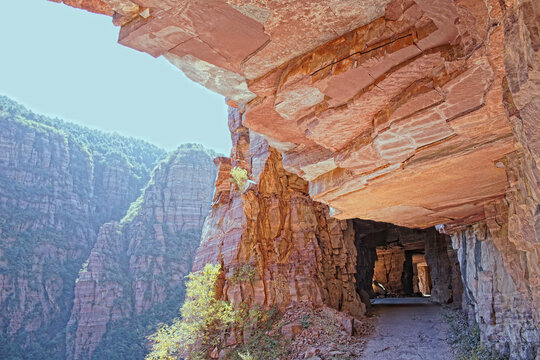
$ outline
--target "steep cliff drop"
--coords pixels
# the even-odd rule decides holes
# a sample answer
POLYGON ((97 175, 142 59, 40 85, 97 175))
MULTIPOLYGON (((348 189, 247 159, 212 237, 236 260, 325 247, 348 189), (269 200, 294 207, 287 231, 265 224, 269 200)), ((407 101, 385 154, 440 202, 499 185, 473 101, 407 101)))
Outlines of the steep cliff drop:
POLYGON ((198 145, 184 145, 159 164, 166 155, 164 151, 143 141, 104 133, 34 114, 7 98, 0 98, 0 359, 143 359, 148 349, 146 336, 152 333, 159 322, 167 322, 178 315, 178 309, 183 300, 183 276, 190 272, 204 221, 209 209, 216 170, 212 161, 216 154, 198 145))
POLYGON ((201 243, 195 259, 194 270, 200 269, 206 262, 221 262, 230 279, 235 269, 247 264, 257 269, 253 281, 237 284, 226 281, 222 295, 236 303, 245 302, 249 305, 279 306, 283 309, 293 302, 307 301, 317 305, 327 304, 337 309, 361 316, 366 311, 355 289, 354 280, 356 257, 352 224, 331 218, 327 206, 314 202, 309 198, 307 182, 283 169, 280 154, 263 138, 241 125, 241 114, 234 108, 229 109, 229 124, 233 140, 232 158, 217 158, 218 175, 211 212, 205 223, 201 243), (248 169, 250 181, 246 191, 241 191, 230 180, 230 166, 248 169))
MULTIPOLYGON (((366 307, 371 307, 370 299, 376 296, 372 283, 378 279, 396 294, 411 295, 420 293, 419 262, 430 268, 430 275, 426 288, 433 302, 460 306, 462 293, 457 255, 450 245, 450 238, 432 228, 424 230, 410 229, 391 224, 357 219, 339 220, 332 218, 330 207, 310 200, 308 193, 308 182, 283 169, 281 156, 264 138, 241 125, 242 112, 229 107, 229 122, 233 143, 231 158, 220 157, 215 160, 218 170, 212 209, 206 220, 193 268, 198 271, 207 263, 221 263, 225 275, 220 285, 220 296, 238 306, 277 308, 294 318, 295 308, 302 309, 307 304, 316 308, 330 308, 340 311, 341 315, 330 312, 343 326, 347 335, 361 334, 366 307), (231 168, 246 168, 248 176, 245 189, 241 189, 231 180, 231 168), (386 261, 395 285, 388 281, 388 273, 384 272, 385 252, 395 251, 401 256, 386 261), (238 275, 246 266, 254 270, 250 277, 239 281, 238 275), (416 253, 422 260, 412 261, 416 253), (410 272, 406 265, 406 258, 410 260, 410 272)), ((282 329, 283 335, 293 340, 302 330, 291 330, 296 326, 301 329, 300 322, 295 321, 282 329)), ((242 341, 242 335, 237 334, 226 342, 231 347, 220 348, 220 358, 242 341)), ((323 352, 333 347, 327 343, 322 346, 323 352)))
POLYGON ((131 202, 139 196, 140 190, 149 179, 150 171, 164 154, 163 150, 142 141, 104 133, 34 114, 6 97, 0 97, 0 334, 0 353, 16 359, 65 359, 65 328, 73 301, 75 279, 95 242, 99 228, 105 221, 120 220, 131 202))
POLYGON ((155 331, 157 324, 169 321, 178 316, 178 310, 184 298, 184 278, 191 270, 193 258, 200 239, 203 222, 209 211, 215 174, 215 168, 212 162, 214 155, 200 146, 183 145, 156 168, 148 185, 139 199, 132 204, 125 217, 119 222, 108 223, 102 226, 87 262, 79 274, 75 288, 75 297, 67 332, 68 359, 142 359, 148 350, 146 337, 155 331))

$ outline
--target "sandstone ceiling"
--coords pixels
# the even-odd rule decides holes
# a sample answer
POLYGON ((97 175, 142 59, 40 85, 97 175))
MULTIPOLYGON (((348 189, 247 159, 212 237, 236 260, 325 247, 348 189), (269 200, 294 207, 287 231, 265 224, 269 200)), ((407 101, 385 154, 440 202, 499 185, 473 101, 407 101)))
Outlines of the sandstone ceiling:
POLYGON ((162 55, 197 82, 232 99, 230 103, 242 109, 244 125, 267 138, 272 145, 282 152, 284 168, 310 181, 310 193, 313 199, 329 204, 338 218, 359 218, 388 222, 411 227, 426 227, 443 223, 469 223, 482 215, 484 204, 504 195, 506 182, 503 157, 514 150, 511 128, 502 101, 507 92, 503 59, 504 36, 499 3, 494 0, 301 0, 62 0, 65 4, 112 16, 114 23, 121 26, 119 43, 157 57, 162 55))

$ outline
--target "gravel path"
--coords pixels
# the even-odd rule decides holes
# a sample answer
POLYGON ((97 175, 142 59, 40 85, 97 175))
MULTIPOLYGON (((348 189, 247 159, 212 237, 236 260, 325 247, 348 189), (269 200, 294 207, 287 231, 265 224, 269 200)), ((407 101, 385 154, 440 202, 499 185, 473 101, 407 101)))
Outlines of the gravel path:
POLYGON ((441 307, 430 303, 427 298, 390 298, 376 300, 371 312, 377 317, 375 333, 369 337, 362 359, 371 360, 449 360, 455 359, 449 346, 446 341, 446 324, 441 316, 441 307))

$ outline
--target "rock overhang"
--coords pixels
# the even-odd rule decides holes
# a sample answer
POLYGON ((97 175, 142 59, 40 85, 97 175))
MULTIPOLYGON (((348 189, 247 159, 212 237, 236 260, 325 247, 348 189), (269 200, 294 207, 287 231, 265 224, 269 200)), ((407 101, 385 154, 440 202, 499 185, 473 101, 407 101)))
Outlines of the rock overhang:
POLYGON ((505 82, 503 58, 504 36, 500 21, 500 7, 492 1, 482 2, 467 0, 376 0, 364 2, 338 1, 204 0, 64 0, 66 4, 110 15, 121 27, 119 43, 156 56, 164 56, 196 81, 242 105, 244 125, 268 138, 282 153, 284 168, 310 181, 310 193, 313 198, 336 208, 336 217, 372 219, 412 227, 425 227, 447 222, 469 222, 482 216, 484 204, 504 195, 507 181, 502 159, 514 149, 511 129, 502 101, 505 82))

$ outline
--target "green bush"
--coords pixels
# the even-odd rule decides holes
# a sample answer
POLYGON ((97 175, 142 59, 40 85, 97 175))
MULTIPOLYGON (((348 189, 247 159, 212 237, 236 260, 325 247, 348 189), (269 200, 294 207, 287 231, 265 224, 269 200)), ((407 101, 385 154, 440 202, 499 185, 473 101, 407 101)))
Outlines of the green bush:
POLYGON ((248 175, 247 170, 240 167, 235 167, 230 170, 231 179, 236 185, 238 189, 242 192, 246 190, 247 184, 248 175))
POLYGON ((312 315, 308 314, 306 314, 301 317, 300 324, 302 325, 302 329, 307 329, 312 323, 312 315))
POLYGON ((272 360, 285 358, 288 353, 290 342, 281 336, 279 322, 281 318, 280 312, 275 308, 267 310, 263 310, 257 307, 248 308, 244 307, 239 310, 239 327, 243 326, 244 332, 249 332, 246 342, 239 347, 237 351, 230 352, 227 358, 237 360, 253 359, 260 360, 272 360))
POLYGON ((456 356, 456 360, 505 360, 509 358, 492 349, 481 343, 480 335, 480 331, 477 323, 469 324, 467 317, 462 311, 446 308, 443 313, 443 317, 449 326, 449 341, 456 356))
POLYGON ((254 278, 255 274, 255 268, 253 265, 249 264, 243 264, 245 265, 238 266, 233 269, 233 273, 229 280, 231 283, 233 285, 241 283, 249 282, 250 281, 254 278))
POLYGON ((243 360, 256 360, 249 352, 249 351, 246 353, 238 353, 239 357, 243 360))
POLYGON ((205 358, 210 349, 219 344, 223 334, 235 321, 237 317, 231 303, 216 299, 216 283, 221 270, 221 265, 207 264, 201 271, 189 274, 189 280, 186 284, 186 299, 181 309, 182 319, 175 319, 172 324, 163 326, 154 334, 148 338, 153 342, 152 352, 145 358, 149 360, 160 359, 171 360, 176 359, 182 354, 187 354, 192 360, 205 358))

